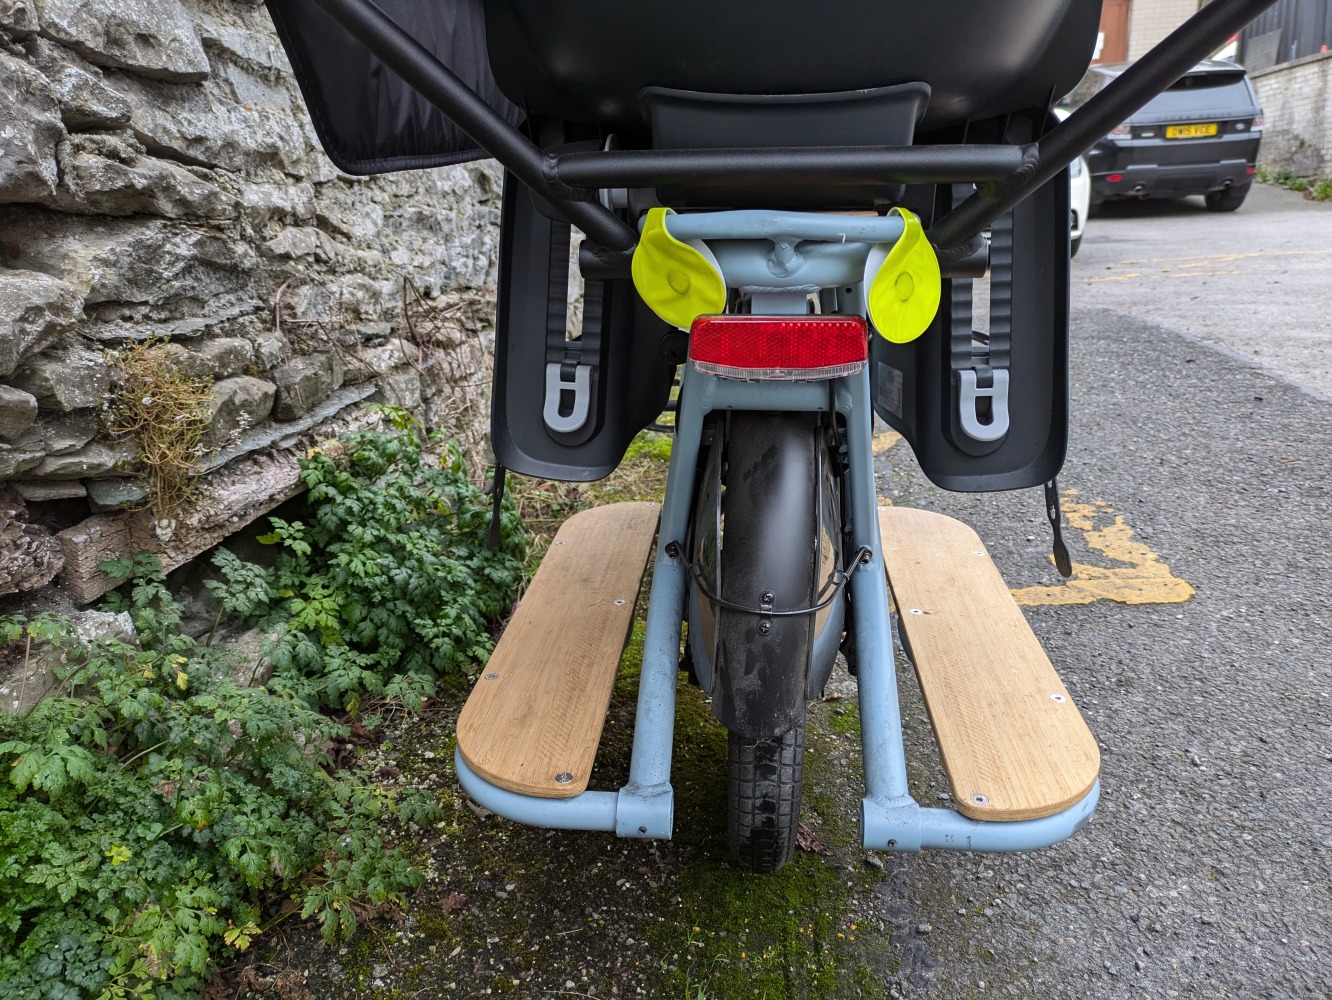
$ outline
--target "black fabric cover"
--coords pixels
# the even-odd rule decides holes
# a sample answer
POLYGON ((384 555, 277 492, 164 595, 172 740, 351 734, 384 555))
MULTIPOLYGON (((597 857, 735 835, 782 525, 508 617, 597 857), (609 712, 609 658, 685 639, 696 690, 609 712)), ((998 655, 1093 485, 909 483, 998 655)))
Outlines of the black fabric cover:
MULTIPOLYGON (((471 139, 309 0, 265 0, 292 66, 319 138, 330 159, 347 174, 362 175, 449 165, 486 156, 471 139)), ((515 126, 523 120, 523 113, 502 95, 493 77, 488 59, 482 0, 375 0, 375 4, 429 49, 458 77, 515 126)))

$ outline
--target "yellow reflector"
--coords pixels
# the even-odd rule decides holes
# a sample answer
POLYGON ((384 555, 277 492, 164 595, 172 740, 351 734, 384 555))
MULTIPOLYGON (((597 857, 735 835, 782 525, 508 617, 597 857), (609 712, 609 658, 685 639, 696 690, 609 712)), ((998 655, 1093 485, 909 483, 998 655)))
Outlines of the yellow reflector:
POLYGON ((941 293, 941 277, 937 258, 916 214, 901 208, 893 208, 904 219, 904 231, 901 237, 889 250, 880 245, 872 248, 866 263, 865 280, 869 318, 877 332, 892 343, 907 343, 919 337, 929 326, 938 310, 941 293))
POLYGON ((701 241, 685 243, 674 238, 666 229, 665 218, 671 209, 658 207, 649 210, 633 255, 631 269, 634 285, 645 303, 664 321, 686 331, 698 316, 723 312, 726 304, 726 286, 715 258, 701 241))

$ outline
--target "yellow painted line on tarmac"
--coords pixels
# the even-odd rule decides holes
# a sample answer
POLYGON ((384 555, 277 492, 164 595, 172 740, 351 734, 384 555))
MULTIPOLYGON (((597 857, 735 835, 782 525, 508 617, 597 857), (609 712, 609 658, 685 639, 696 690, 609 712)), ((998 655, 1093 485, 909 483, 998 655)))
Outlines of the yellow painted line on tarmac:
MULTIPOLYGON (((1279 270, 1275 261, 1264 266, 1266 261, 1283 257, 1332 255, 1332 249, 1308 249, 1302 250, 1237 252, 1179 257, 1136 259, 1125 259, 1105 265, 1105 270, 1112 271, 1118 268, 1131 267, 1143 268, 1152 265, 1174 265, 1161 267, 1154 272, 1176 278, 1226 276, 1258 270, 1279 270), (1219 265, 1241 262, 1249 262, 1243 272, 1235 269, 1220 269, 1219 265)), ((1121 274, 1114 274, 1083 278, 1084 284, 1124 281, 1143 278, 1145 271, 1137 270, 1121 274)))
MULTIPOLYGON (((1234 263, 1234 261, 1220 257, 1208 257, 1182 262, 1177 265, 1175 271, 1185 271, 1217 266, 1222 263, 1234 263)), ((1172 273, 1172 268, 1163 268, 1162 271, 1166 273, 1172 273)))
POLYGON ((872 451, 874 455, 880 455, 886 452, 902 440, 902 436, 898 432, 890 430, 885 430, 873 435, 872 440, 872 451))
POLYGON ((1142 277, 1142 272, 1131 272, 1122 275, 1091 278, 1086 279, 1087 283, 1097 283, 1117 281, 1124 281, 1142 277))
POLYGON ((1253 273, 1254 268, 1250 268, 1243 271, 1236 269, 1217 269, 1201 270, 1201 265, 1188 265, 1188 270, 1181 269, 1176 271, 1166 268, 1161 271, 1162 276, 1173 278, 1203 278, 1216 276, 1235 275, 1243 273, 1253 273))
POLYGON ((1019 605, 1042 606, 1088 604, 1101 599, 1131 605, 1184 603, 1196 592, 1190 584, 1174 575, 1161 557, 1136 538, 1134 531, 1108 504, 1101 501, 1079 502, 1076 490, 1065 490, 1062 505, 1066 522, 1070 528, 1081 533, 1088 547, 1118 565, 1102 566, 1072 562, 1072 577, 1059 584, 1016 589, 1011 592, 1019 605))
MULTIPOLYGON (((1010 591, 1018 604, 1028 606, 1080 605, 1104 599, 1128 605, 1185 603, 1196 592, 1189 583, 1175 576, 1161 557, 1136 538, 1133 528, 1104 501, 1080 502, 1076 489, 1063 490, 1062 508, 1066 527, 1081 534, 1088 549, 1098 553, 1115 565, 1103 566, 1072 562, 1073 576, 1056 585, 1021 588, 1010 591)), ((873 435, 872 448, 875 455, 882 455, 903 439, 897 432, 889 430, 873 435)), ((877 500, 880 507, 892 506, 892 500, 880 495, 877 500)))
POLYGON ((1139 266, 1151 264, 1184 264, 1191 261, 1198 261, 1206 263, 1221 262, 1232 262, 1257 258, 1264 258, 1311 255, 1332 255, 1332 249, 1298 249, 1296 250, 1275 251, 1269 250, 1211 254, 1161 258, 1125 259, 1114 263, 1118 266, 1139 266))

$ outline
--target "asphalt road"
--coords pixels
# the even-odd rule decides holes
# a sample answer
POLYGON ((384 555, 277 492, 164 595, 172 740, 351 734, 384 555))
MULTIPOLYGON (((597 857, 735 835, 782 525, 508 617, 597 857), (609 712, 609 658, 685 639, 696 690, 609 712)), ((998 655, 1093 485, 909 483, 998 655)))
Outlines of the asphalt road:
MULTIPOLYGON (((1280 189, 1259 187, 1233 216, 1205 212, 1200 201, 1113 207, 1089 225, 1073 273, 1073 420, 1069 456, 1061 481, 1085 529, 1068 532, 1074 562, 1107 570, 1127 586, 1091 603, 1053 573, 1039 492, 961 497, 929 486, 902 444, 881 457, 881 492, 894 503, 929 507, 965 519, 984 537, 1010 585, 1038 598, 1027 614, 1102 746, 1102 800, 1092 823, 1070 841, 1046 851, 1017 856, 932 854, 894 858, 875 896, 903 962, 889 980, 890 994, 906 997, 1164 998, 1332 996, 1332 637, 1332 557, 1328 544, 1332 464, 1332 210, 1280 189), (1177 582, 1148 592, 1128 584, 1143 577, 1177 582)), ((909 751, 928 760, 933 747, 909 670, 901 686, 908 705, 909 751)), ((947 784, 927 765, 917 797, 941 797, 947 784)))
POLYGON ((1223 348, 1332 399, 1332 202, 1317 203, 1277 187, 1255 184, 1244 205, 1234 213, 1208 213, 1200 198, 1109 204, 1089 224, 1072 273, 1074 306, 1107 308, 1149 320, 1223 348))

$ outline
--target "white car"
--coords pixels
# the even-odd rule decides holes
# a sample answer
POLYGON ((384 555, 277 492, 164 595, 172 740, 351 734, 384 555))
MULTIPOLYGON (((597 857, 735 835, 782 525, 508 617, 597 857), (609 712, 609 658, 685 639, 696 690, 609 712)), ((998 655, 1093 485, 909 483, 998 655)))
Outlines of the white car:
POLYGON ((1070 256, 1077 255, 1089 209, 1091 188, 1089 167, 1084 157, 1080 156, 1070 164, 1070 256))
MULTIPOLYGON (((1070 256, 1075 256, 1079 248, 1090 205, 1091 183, 1089 166, 1084 156, 1079 156, 1069 166, 1070 184, 1070 256)), ((1071 112, 1066 108, 1055 108, 1054 113, 1062 123, 1071 112)))

